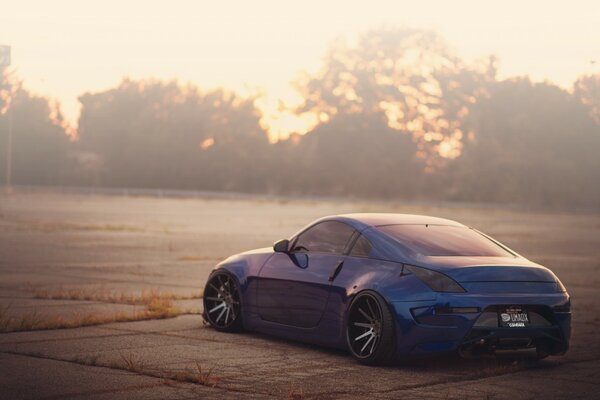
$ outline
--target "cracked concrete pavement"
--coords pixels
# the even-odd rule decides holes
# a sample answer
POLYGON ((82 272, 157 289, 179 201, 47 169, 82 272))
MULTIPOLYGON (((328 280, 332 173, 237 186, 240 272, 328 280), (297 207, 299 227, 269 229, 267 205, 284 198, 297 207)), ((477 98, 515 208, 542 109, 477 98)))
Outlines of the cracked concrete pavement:
MULTIPOLYGON (((137 293, 148 288, 187 296, 202 287, 212 266, 227 255, 250 248, 262 247, 291 234, 318 216, 343 212, 384 211, 429 214, 456 219, 491 234, 533 260, 549 266, 560 276, 572 295, 574 313, 572 347, 567 355, 536 362, 526 357, 517 359, 510 355, 472 360, 449 357, 415 360, 391 367, 367 367, 359 365, 346 353, 256 334, 222 334, 203 325, 200 315, 192 314, 169 319, 114 323, 69 329, 0 333, 0 399, 43 399, 76 398, 96 399, 287 398, 346 399, 367 397, 377 399, 414 398, 471 399, 596 398, 600 390, 600 301, 596 295, 600 285, 600 215, 547 213, 479 207, 247 198, 174 199, 45 193, 0 194, 0 305, 11 318, 34 313, 40 318, 93 313, 133 312, 136 306, 90 301, 36 299, 35 290, 57 291, 68 289, 137 293), (173 378, 196 374, 200 364, 204 375, 211 371, 206 385, 173 378)), ((186 300, 181 303, 198 313, 201 300, 186 300)))

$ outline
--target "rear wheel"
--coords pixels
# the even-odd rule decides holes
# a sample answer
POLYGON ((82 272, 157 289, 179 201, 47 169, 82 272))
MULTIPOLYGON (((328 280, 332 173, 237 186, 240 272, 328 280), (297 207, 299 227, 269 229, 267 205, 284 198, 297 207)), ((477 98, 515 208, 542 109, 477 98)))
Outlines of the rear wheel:
POLYGON ((217 330, 231 332, 242 330, 242 323, 240 293, 237 281, 231 274, 225 271, 215 271, 210 277, 205 287, 203 298, 205 319, 217 330))
POLYGON ((393 359, 395 352, 395 339, 393 317, 388 308, 387 304, 381 296, 373 292, 365 292, 358 295, 352 302, 349 309, 347 323, 347 343, 352 354, 359 362, 369 365, 382 365, 389 364, 393 359))

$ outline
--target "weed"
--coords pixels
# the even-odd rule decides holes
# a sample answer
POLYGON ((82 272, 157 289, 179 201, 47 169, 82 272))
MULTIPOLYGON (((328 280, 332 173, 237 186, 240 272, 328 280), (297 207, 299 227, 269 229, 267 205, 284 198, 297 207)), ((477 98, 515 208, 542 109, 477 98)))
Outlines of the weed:
POLYGON ((144 365, 142 361, 131 352, 125 354, 121 352, 120 357, 123 362, 124 369, 131 372, 140 372, 143 368, 144 365))
POLYGON ((173 380, 181 382, 194 383, 214 388, 218 386, 221 378, 214 376, 213 372, 213 368, 211 368, 206 372, 203 371, 202 367, 198 361, 195 362, 196 369, 191 371, 187 370, 185 371, 171 372, 167 372, 166 375, 167 379, 173 380))
POLYGON ((12 324, 13 319, 9 314, 10 305, 4 307, 0 307, 0 332, 6 332, 8 329, 12 324))
POLYGON ((37 310, 34 310, 32 313, 24 314, 17 318, 17 322, 16 326, 17 326, 19 330, 23 331, 24 330, 33 330, 39 327, 42 322, 37 310))
POLYGON ((202 368, 199 362, 195 360, 195 364, 197 369, 196 378, 196 382, 202 385, 213 387, 216 387, 218 384, 220 379, 213 376, 212 371, 213 373, 213 368, 210 368, 207 373, 203 373, 202 368))
POLYGON ((288 394, 287 396, 288 400, 300 400, 304 399, 304 392, 302 388, 298 388, 292 385, 288 389, 288 394))

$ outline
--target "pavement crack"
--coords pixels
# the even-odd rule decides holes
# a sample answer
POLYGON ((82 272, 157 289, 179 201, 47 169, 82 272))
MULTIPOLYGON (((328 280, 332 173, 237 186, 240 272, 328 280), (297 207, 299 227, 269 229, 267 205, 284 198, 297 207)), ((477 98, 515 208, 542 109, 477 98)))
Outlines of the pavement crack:
MULTIPOLYGON (((245 394, 256 394, 272 398, 279 398, 271 393, 261 392, 221 386, 211 386, 196 382, 182 381, 166 375, 166 371, 157 370, 157 372, 153 372, 142 370, 136 370, 134 371, 114 365, 94 364, 87 363, 81 360, 56 357, 49 356, 37 353, 31 353, 5 350, 1 350, 0 354, 6 354, 43 359, 74 364, 92 368, 104 368, 138 375, 163 380, 154 386, 164 385, 165 380, 177 384, 191 384, 208 389, 211 389, 223 392, 229 392, 245 394)), ((66 396, 60 396, 56 397, 50 397, 44 400, 48 400, 65 397, 66 396)), ((66 397, 72 397, 80 394, 71 394, 66 397)), ((91 393, 82 393, 86 395, 91 393)))
POLYGON ((163 383, 156 383, 150 384, 134 385, 118 389, 109 389, 92 391, 78 392, 67 393, 53 396, 43 397, 39 400, 55 400, 83 396, 87 397, 93 395, 109 394, 113 394, 151 388, 163 386, 163 383))
MULTIPOLYGON (((54 342, 71 341, 73 340, 72 336, 67 338, 57 338, 43 339, 20 341, 9 341, 0 343, 0 347, 6 345, 12 345, 31 344, 49 342, 54 342)), ((80 339, 99 339, 117 337, 132 336, 136 335, 132 333, 123 333, 121 334, 114 334, 98 335, 88 336, 77 338, 80 339)), ((20 331, 13 333, 32 332, 30 331, 20 331)), ((38 330, 34 332, 41 332, 38 330)))
POLYGON ((448 384, 452 384, 466 382, 473 382, 482 381, 491 378, 517 374, 530 371, 539 370, 548 370, 562 367, 571 364, 600 361, 600 357, 595 357, 595 358, 576 360, 550 365, 545 365, 525 366, 517 370, 494 374, 492 373, 488 375, 475 377, 462 377, 450 378, 422 384, 407 385, 383 391, 379 391, 376 393, 383 393, 400 392, 427 387, 433 387, 448 384))

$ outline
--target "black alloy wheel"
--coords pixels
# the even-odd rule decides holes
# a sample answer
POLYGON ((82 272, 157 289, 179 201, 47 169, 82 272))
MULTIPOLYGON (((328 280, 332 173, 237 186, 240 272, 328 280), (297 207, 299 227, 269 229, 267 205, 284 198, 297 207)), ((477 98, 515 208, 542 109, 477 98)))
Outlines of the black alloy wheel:
POLYGON ((383 298, 375 292, 365 292, 358 295, 352 302, 349 309, 347 327, 347 343, 352 354, 359 362, 369 365, 382 365, 389 364, 393 359, 395 351, 395 339, 393 318, 383 298))
POLYGON ((239 331, 242 329, 241 305, 239 287, 236 280, 230 273, 223 271, 216 271, 210 277, 205 287, 203 298, 204 308, 204 317, 215 329, 228 332, 239 331))

